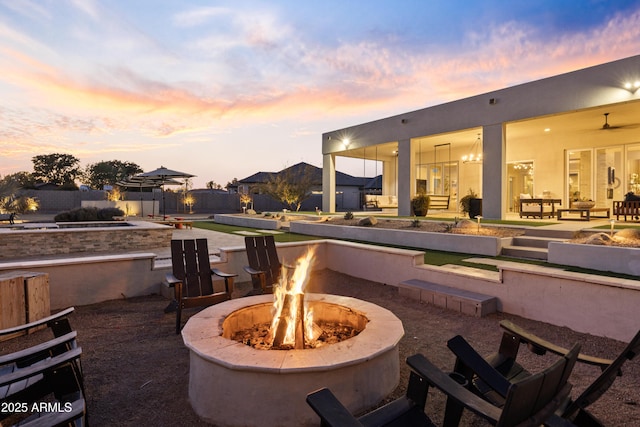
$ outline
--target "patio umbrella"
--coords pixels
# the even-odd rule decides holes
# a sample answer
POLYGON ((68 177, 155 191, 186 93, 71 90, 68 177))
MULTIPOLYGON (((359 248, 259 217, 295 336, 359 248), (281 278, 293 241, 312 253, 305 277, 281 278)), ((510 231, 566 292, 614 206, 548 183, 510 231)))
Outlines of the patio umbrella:
POLYGON ((162 189, 163 207, 163 217, 166 216, 166 207, 164 191, 164 185, 171 184, 168 180, 179 178, 185 178, 183 179, 194 177, 194 175, 188 173, 172 170, 162 166, 155 170, 148 172, 136 175, 136 177, 143 177, 158 180, 160 185, 162 189))
MULTIPOLYGON (((118 185, 122 187, 131 188, 138 188, 140 193, 140 216, 144 217, 143 203, 142 196, 142 188, 160 188, 162 182, 166 185, 181 185, 182 183, 178 181, 172 179, 164 180, 164 182, 158 179, 136 176, 131 176, 125 181, 120 181, 116 183, 118 185)), ((153 194, 152 213, 155 211, 155 194, 153 194)))

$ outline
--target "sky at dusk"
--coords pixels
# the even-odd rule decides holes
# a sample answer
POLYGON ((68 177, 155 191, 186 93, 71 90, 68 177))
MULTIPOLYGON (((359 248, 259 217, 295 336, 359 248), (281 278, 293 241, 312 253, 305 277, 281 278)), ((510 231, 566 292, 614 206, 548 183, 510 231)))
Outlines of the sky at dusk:
MULTIPOLYGON (((146 171, 163 166, 197 175, 192 181, 197 189, 212 180, 223 186, 234 178, 241 179, 259 171, 277 171, 302 161, 322 167, 321 134, 325 132, 603 63, 640 54, 640 1, 595 0, 483 1, 463 0, 313 1, 97 0, 0 0, 0 175, 33 170, 33 155, 59 153, 76 155, 83 167, 99 161, 118 160, 137 163, 146 171)), ((338 159, 337 169, 356 176, 374 174, 359 164, 338 159)))

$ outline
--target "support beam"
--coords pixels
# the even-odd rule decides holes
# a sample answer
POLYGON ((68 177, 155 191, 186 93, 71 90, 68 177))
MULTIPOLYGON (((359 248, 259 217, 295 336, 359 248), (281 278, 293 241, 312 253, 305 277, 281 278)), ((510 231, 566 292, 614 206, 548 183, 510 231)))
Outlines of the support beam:
POLYGON ((336 179, 335 156, 334 154, 325 154, 323 157, 323 184, 322 207, 323 212, 335 213, 336 209, 336 179))

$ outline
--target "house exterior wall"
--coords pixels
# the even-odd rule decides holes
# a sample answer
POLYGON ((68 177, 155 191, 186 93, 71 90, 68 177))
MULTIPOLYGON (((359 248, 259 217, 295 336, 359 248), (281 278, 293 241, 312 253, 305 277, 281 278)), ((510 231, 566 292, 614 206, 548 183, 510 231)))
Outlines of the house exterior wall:
MULTIPOLYGON (((475 128, 483 129, 483 148, 485 152, 482 179, 483 215, 488 218, 501 218, 506 211, 505 172, 507 153, 505 143, 509 138, 507 123, 516 122, 544 116, 549 116, 606 105, 637 101, 639 95, 623 88, 622 84, 627 77, 636 76, 640 69, 640 55, 616 61, 447 103, 325 133, 322 137, 322 152, 324 156, 338 156, 346 150, 341 141, 341 135, 350 135, 349 149, 374 146, 397 141, 399 146, 398 165, 398 177, 399 215, 409 215, 409 200, 412 195, 412 183, 414 179, 415 161, 409 154, 403 155, 403 146, 410 149, 416 138, 475 128)), ((556 170, 564 165, 557 158, 562 152, 556 152, 548 159, 556 170)), ((540 174, 540 192, 545 186, 558 185, 557 180, 544 181, 544 174, 540 174)), ((460 196, 467 192, 461 177, 460 196)), ((323 210, 328 211, 331 207, 325 200, 323 210)), ((322 182, 331 182, 331 177, 327 175, 322 182)), ((326 167, 323 173, 331 174, 326 167)))

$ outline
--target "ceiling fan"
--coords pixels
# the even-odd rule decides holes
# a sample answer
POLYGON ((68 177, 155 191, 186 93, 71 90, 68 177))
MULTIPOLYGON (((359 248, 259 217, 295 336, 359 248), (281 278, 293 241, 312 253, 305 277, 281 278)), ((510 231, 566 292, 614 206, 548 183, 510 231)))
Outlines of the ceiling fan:
POLYGON ((611 126, 608 122, 608 115, 611 113, 604 113, 605 119, 605 123, 603 124, 601 129, 604 130, 615 129, 619 127, 615 126, 611 126))
POLYGON ((614 126, 608 123, 608 115, 611 113, 604 113, 605 118, 605 122, 600 129, 601 130, 608 130, 624 128, 634 128, 638 126, 637 124, 633 125, 624 125, 614 126))

